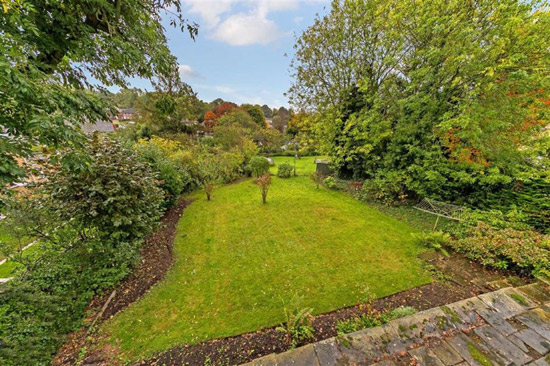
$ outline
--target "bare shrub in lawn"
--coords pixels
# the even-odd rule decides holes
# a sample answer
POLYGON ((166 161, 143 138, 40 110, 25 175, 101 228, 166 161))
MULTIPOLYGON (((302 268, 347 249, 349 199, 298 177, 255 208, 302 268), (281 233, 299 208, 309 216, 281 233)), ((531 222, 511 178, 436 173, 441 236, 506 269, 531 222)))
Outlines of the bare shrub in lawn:
POLYGON ((268 174, 264 174, 257 178, 257 184, 260 188, 262 196, 262 201, 265 205, 267 197, 267 196, 271 182, 271 176, 268 174))
POLYGON ((325 178, 323 174, 322 174, 317 171, 316 171, 312 173, 311 172, 310 177, 315 184, 317 189, 319 188, 320 184, 322 184, 324 179, 325 178))
POLYGON ((220 174, 217 162, 210 156, 205 156, 200 158, 198 162, 198 166, 199 170, 198 179, 206 194, 208 202, 210 201, 213 190, 216 184, 219 180, 220 174))

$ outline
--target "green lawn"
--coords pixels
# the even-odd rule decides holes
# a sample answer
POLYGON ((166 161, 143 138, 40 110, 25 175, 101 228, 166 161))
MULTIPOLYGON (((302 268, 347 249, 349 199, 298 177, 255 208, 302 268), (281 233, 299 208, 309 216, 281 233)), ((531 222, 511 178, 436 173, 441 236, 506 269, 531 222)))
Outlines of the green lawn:
MULTIPOLYGON (((270 167, 270 171, 272 174, 276 174, 278 165, 285 162, 293 166, 296 164, 296 169, 297 175, 308 175, 315 170, 315 166, 314 161, 317 158, 309 156, 310 157, 301 157, 300 159, 296 159, 293 157, 273 157, 276 164, 270 167)), ((316 157, 319 158, 324 158, 322 157, 316 157)))
POLYGON ((140 300, 105 324, 103 331, 111 342, 118 345, 124 358, 134 360, 178 344, 194 344, 205 340, 239 334, 275 325, 283 321, 283 301, 287 302, 296 294, 303 297, 302 305, 314 308, 314 313, 322 313, 361 302, 364 298, 366 288, 380 297, 431 282, 430 276, 423 272, 417 255, 424 250, 414 244, 411 227, 347 196, 343 193, 322 188, 317 190, 307 176, 282 179, 274 177, 267 204, 262 206, 259 188, 249 180, 215 189, 210 203, 199 191, 190 197, 196 200, 186 208, 178 227, 175 245, 176 262, 163 281, 140 300))

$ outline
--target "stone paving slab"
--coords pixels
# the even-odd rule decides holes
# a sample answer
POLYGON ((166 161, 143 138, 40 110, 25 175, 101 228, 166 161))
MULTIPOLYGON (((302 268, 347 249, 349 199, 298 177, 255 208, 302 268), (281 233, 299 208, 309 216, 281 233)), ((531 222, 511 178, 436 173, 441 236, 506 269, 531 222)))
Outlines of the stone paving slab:
POLYGON ((534 284, 516 288, 502 288, 496 291, 444 306, 417 313, 391 322, 386 325, 328 339, 279 354, 262 357, 247 364, 249 366, 291 366, 295 365, 318 366, 370 365, 383 366, 409 365, 444 366, 501 366, 550 366, 550 305, 550 294, 544 285, 534 284))
POLYGON ((517 288, 518 291, 535 302, 539 305, 550 302, 550 291, 547 291, 544 287, 544 285, 539 282, 535 282, 535 283, 523 286, 517 288))

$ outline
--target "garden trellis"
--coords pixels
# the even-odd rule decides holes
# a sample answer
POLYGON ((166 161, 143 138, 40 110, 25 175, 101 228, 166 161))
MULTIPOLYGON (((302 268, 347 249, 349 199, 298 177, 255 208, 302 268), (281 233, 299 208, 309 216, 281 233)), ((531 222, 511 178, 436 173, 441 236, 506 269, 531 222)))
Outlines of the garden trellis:
POLYGON ((438 222, 440 217, 444 217, 456 221, 461 221, 461 217, 464 212, 464 208, 460 206, 443 202, 442 202, 427 198, 425 198, 413 207, 416 209, 431 214, 438 216, 434 225, 434 232, 437 227, 438 222))

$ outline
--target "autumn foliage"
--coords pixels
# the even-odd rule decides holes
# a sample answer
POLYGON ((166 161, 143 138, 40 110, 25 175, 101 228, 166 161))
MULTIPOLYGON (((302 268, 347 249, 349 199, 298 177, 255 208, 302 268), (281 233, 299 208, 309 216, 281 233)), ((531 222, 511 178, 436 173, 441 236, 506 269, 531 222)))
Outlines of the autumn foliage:
POLYGON ((217 120, 222 116, 226 114, 232 110, 239 107, 234 103, 229 102, 225 102, 215 107, 213 111, 207 111, 204 116, 203 126, 206 132, 212 132, 213 128, 217 123, 217 120))

